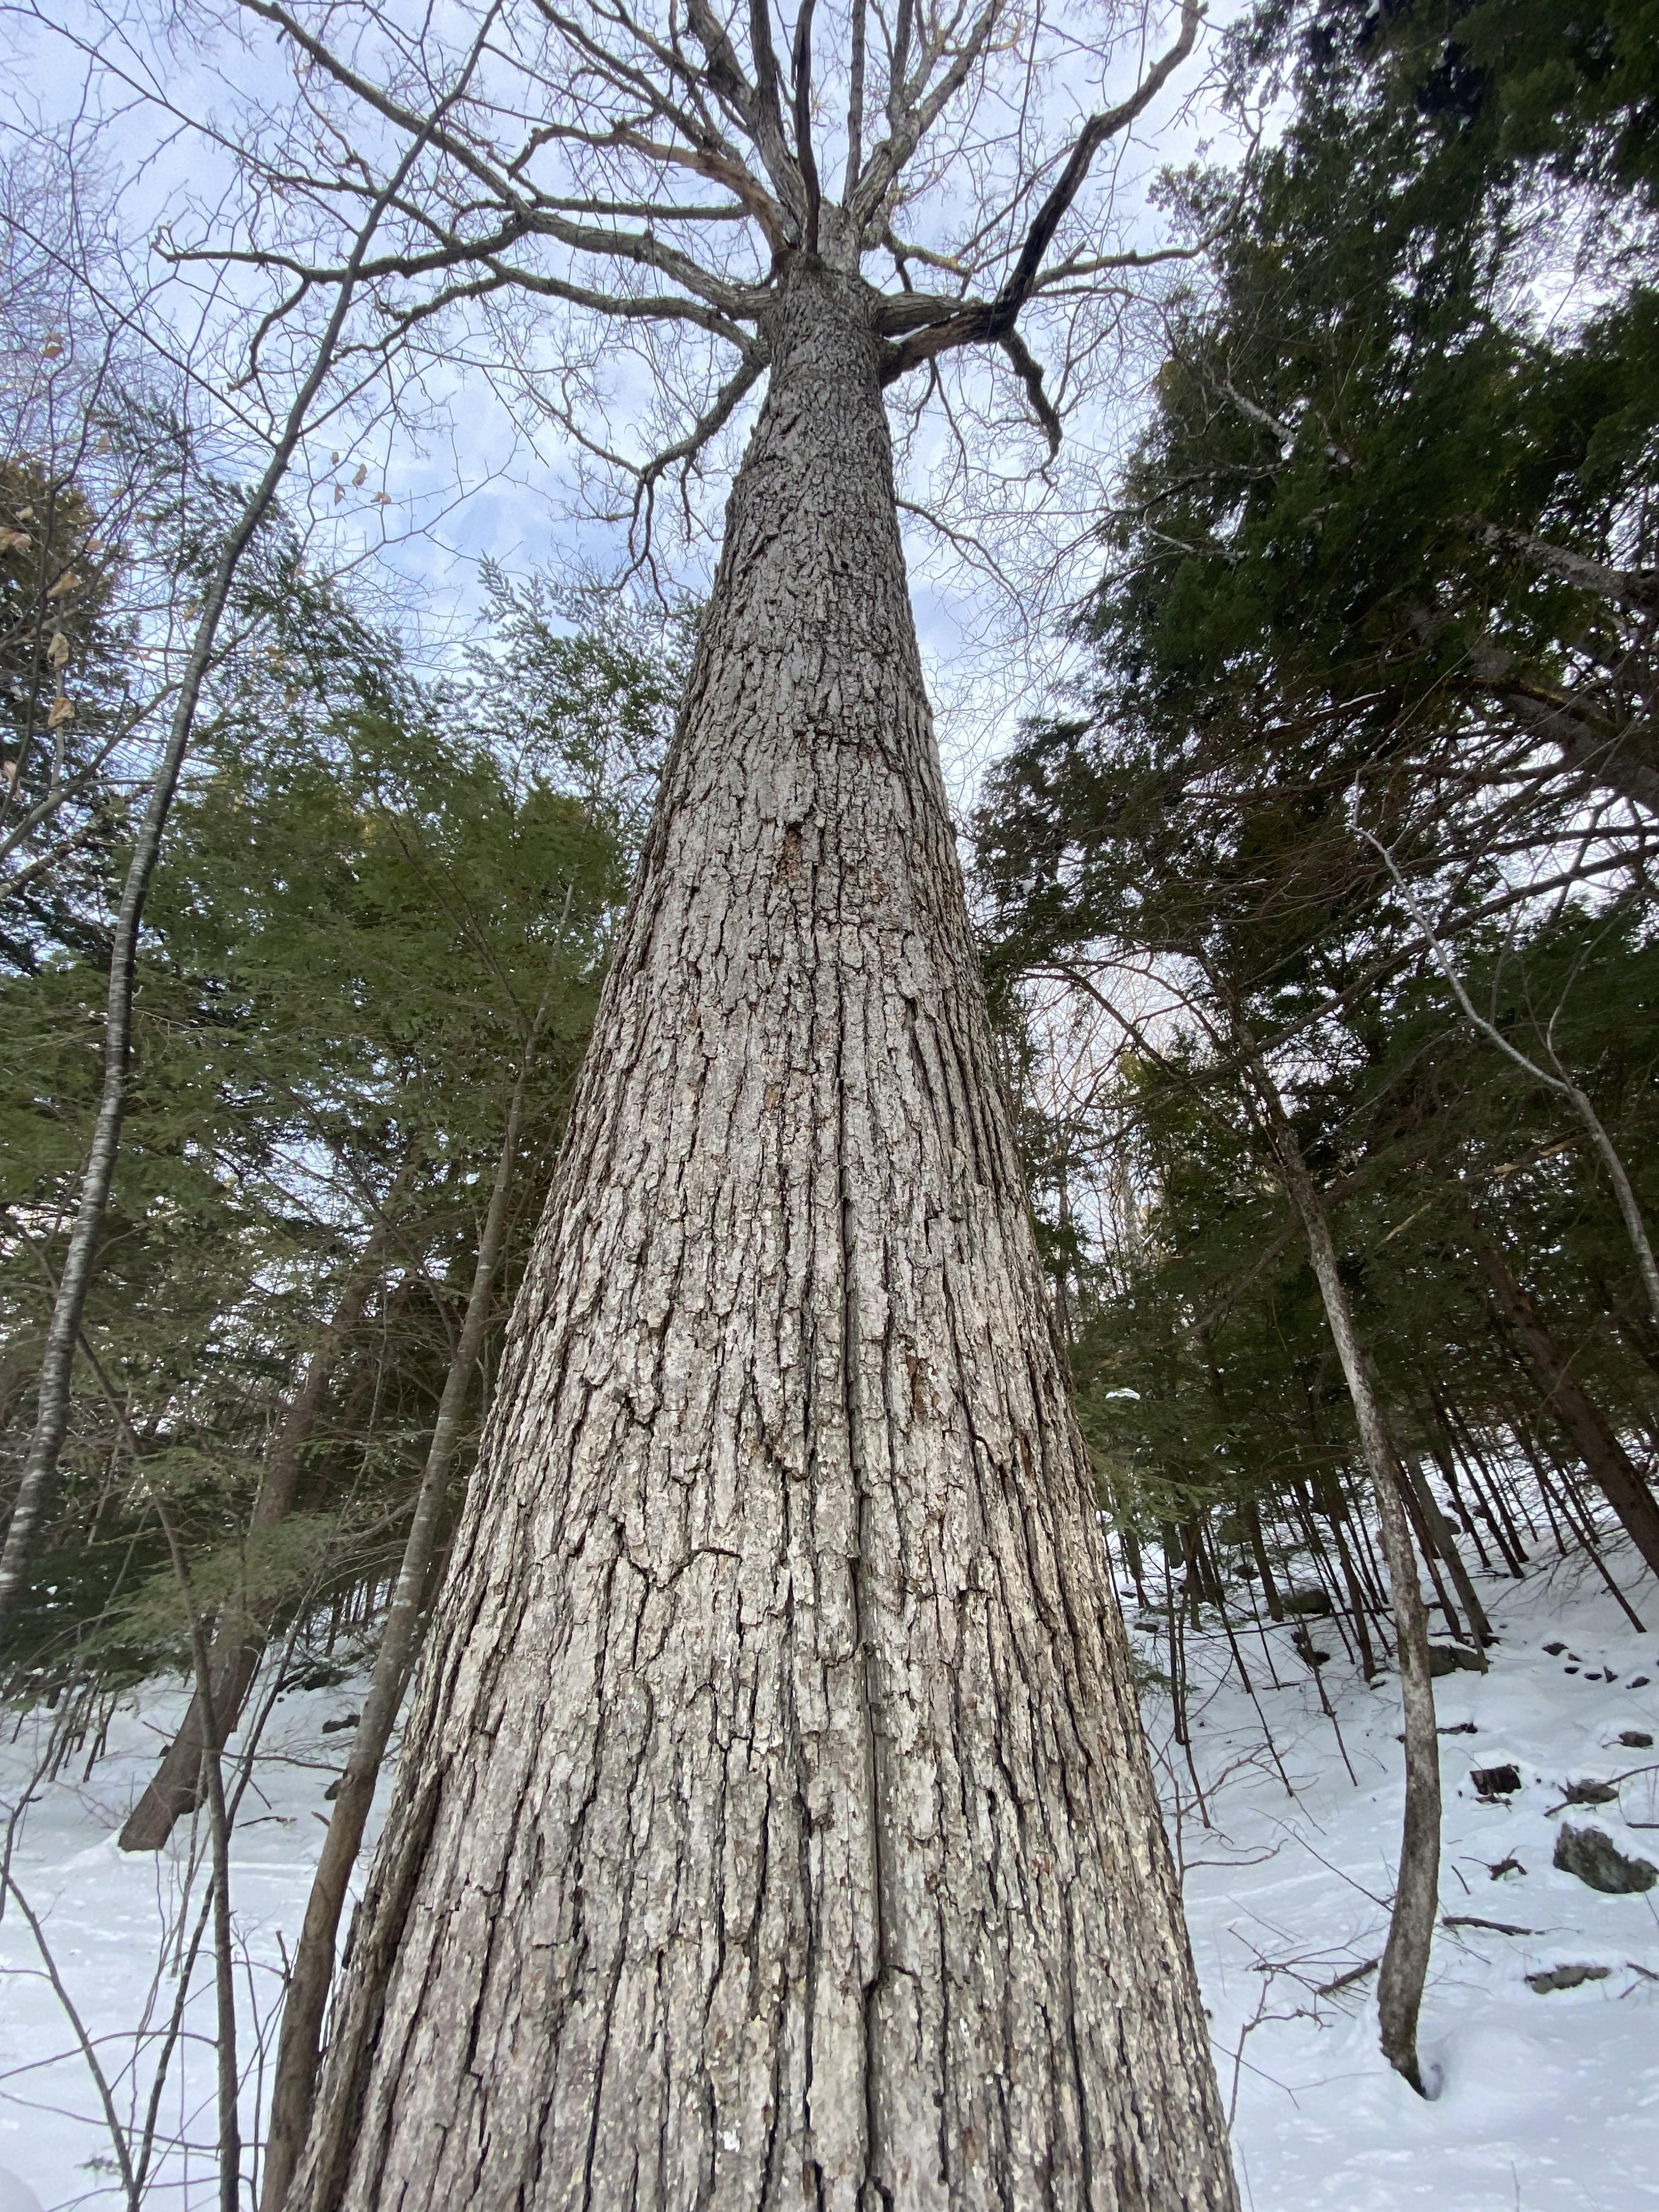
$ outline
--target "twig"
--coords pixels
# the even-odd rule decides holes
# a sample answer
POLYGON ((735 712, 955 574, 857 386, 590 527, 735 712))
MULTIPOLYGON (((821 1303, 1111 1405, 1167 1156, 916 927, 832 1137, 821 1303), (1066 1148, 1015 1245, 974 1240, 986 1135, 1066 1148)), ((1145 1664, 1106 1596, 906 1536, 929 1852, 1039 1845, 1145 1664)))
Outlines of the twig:
POLYGON ((139 2212, 140 2199, 125 2133, 116 2111, 111 2089, 90 2038, 58 1967, 40 1920, 11 1873, 7 1870, 3 1883, 28 1924, 55 1995, 73 2031, 94 2083, 103 2111, 131 2212, 139 2212))
POLYGON ((1373 1958, 1316 1990, 1314 1993, 1316 1997, 1331 1996, 1363 1979, 1378 1968, 1381 1962, 1380 1958, 1373 1958))

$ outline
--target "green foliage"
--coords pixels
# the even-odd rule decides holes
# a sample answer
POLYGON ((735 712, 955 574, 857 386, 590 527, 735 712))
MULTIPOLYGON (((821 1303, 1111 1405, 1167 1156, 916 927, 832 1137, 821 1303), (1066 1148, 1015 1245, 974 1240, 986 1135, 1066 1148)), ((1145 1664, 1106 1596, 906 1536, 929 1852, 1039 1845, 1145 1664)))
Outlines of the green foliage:
POLYGON ((1654 546, 1659 319, 1651 276, 1655 52, 1650 6, 1577 10, 1570 38, 1545 7, 1273 0, 1232 36, 1235 95, 1287 102, 1284 125, 1237 177, 1192 174, 1170 187, 1212 240, 1212 282, 1174 313, 1149 427, 1102 527, 1109 564, 1085 619, 1097 672, 1073 718, 1027 731, 990 777, 975 830, 994 1005, 1016 1059, 1031 1058, 1023 995, 1033 976, 1111 1012, 1117 1049, 1086 1109, 1046 1121, 1027 1152, 1104 1499, 1121 1523, 1143 1533, 1212 1512, 1240 1543, 1253 1503, 1323 1512, 1358 1455, 1351 1412, 1300 1234, 1265 1142, 1249 1053, 1259 1046, 1334 1217, 1345 1279, 1403 1449, 1443 1449, 1446 1413, 1478 1431, 1549 1426, 1534 1382, 1495 1319, 1469 1244, 1470 1211, 1497 1239, 1593 1396, 1626 1435, 1653 1434, 1659 1342, 1607 1178, 1560 1096, 1506 1059, 1465 1019, 1440 967, 1453 959, 1478 1006, 1540 1066, 1565 1068, 1591 1097, 1654 1217, 1659 967, 1644 860, 1659 793, 1654 546), (1583 311, 1545 313, 1575 229, 1598 243, 1583 311), (1109 1232, 1091 1244, 1051 1233, 1069 1177, 1066 1218, 1091 1177, 1109 1232))
MULTIPOLYGON (((110 1678, 184 1656, 184 1611, 155 1511, 163 1503, 186 1539, 197 1604, 222 1616, 289 1612, 374 1582, 394 1563, 461 1314, 514 1087, 526 1086, 501 1310, 510 1298, 558 1144, 633 857, 631 843, 678 682, 673 663, 623 626, 561 630, 549 591, 494 580, 499 628, 454 676, 419 678, 399 643, 278 544, 268 550, 241 641, 221 674, 150 897, 136 998, 131 1097, 109 1224, 89 1304, 58 1524, 14 1650, 33 1670, 93 1666, 110 1678), (371 1237, 379 1255, 301 1460, 296 1510, 251 1541, 247 1518, 269 1450, 309 1358, 362 1273, 371 1237), (632 788, 603 745, 613 726, 632 788)), ((83 951, 64 933, 0 988, 0 1020, 12 1048, 0 1066, 1 1455, 15 1465, 32 1418, 32 1373, 100 1082, 104 964, 95 928, 83 951)))

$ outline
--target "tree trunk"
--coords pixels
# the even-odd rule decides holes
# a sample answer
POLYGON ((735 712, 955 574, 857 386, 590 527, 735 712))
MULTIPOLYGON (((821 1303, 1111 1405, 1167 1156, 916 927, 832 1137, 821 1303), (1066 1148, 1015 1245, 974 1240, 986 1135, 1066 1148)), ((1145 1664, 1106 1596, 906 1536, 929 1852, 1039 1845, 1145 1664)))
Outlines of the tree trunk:
POLYGON ((1342 1526, 1346 1509, 1335 1475, 1328 1474, 1316 1483, 1316 1493, 1322 1492, 1325 1516, 1330 1525, 1347 1592, 1363 1678, 1368 1683, 1376 1678, 1377 1669, 1369 1632, 1365 1595, 1342 1526))
POLYGON ((1516 1279, 1497 1244, 1470 1209, 1467 1215, 1471 1249, 1485 1277, 1498 1313, 1508 1328, 1559 1425, 1650 1568, 1659 1576, 1659 1504, 1601 1410, 1572 1375, 1571 1361, 1516 1279))
POLYGON ((555 1192, 514 1322, 489 1437, 431 1632, 385 1836, 349 1946, 316 2118, 290 2208, 801 2207, 842 2212, 1041 2204, 1234 2212, 1224 2123, 1092 1496, 1002 1097, 908 605, 867 293, 794 256, 773 313, 770 387, 738 479, 682 719, 578 1094, 555 1192))
POLYGON ((1379 1977, 1378 2007, 1381 2045, 1388 2060, 1414 2088, 1424 2094, 1417 2050, 1417 2029, 1437 1906, 1441 1804, 1438 1741, 1429 1658, 1427 1621, 1407 1508, 1405 1479, 1382 1419, 1367 1350, 1359 1336, 1340 1268, 1323 1197, 1312 1180, 1271 1076, 1251 1044, 1248 1052, 1269 1142, 1307 1239, 1310 1261, 1349 1393, 1374 1491, 1392 1595, 1404 1719, 1405 1803, 1401 1856, 1393 1910, 1379 1977))
POLYGON ((1270 1619, 1277 1623, 1285 1619, 1283 1606, 1267 1552, 1257 1505, 1254 1495, 1248 1495, 1242 1509, 1253 1559, 1257 1569, 1270 1619))
MULTIPOLYGON (((313 1434, 338 1360, 362 1319, 371 1289, 382 1265, 389 1223, 385 1212, 353 1267, 338 1304, 307 1362, 305 1374, 266 1452, 248 1532, 256 1536, 287 1518, 296 1491, 302 1453, 313 1434)), ((159 1850, 165 1845, 177 1820, 192 1813, 198 1802, 210 1729, 206 1706, 199 1688, 193 1696, 180 1726, 119 1834, 118 1847, 125 1851, 159 1850)), ((260 1608, 240 1607, 220 1624, 212 1644, 213 1708, 222 1743, 234 1731, 266 1646, 270 1619, 260 1608)), ((401 1177, 387 1205, 402 1191, 401 1177)))
POLYGON ((1425 1555, 1430 1544, 1443 1560, 1450 1575, 1481 1662, 1481 1672, 1486 1671, 1486 1646, 1496 1640, 1488 1618, 1456 1544, 1455 1538, 1437 1498, 1419 1468, 1406 1459, 1400 1462, 1427 1539, 1425 1555))

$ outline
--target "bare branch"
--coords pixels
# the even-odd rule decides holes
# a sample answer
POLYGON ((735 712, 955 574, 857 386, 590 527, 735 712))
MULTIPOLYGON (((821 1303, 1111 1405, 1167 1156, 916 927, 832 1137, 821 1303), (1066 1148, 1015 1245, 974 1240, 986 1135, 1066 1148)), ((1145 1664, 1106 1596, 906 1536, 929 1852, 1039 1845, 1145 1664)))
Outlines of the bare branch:
POLYGON ((848 149, 843 189, 843 198, 849 204, 856 190, 861 169, 865 88, 866 29, 867 0, 853 0, 853 9, 847 128, 848 149))
POLYGON ((811 133, 811 26, 816 0, 800 0, 793 58, 793 83, 797 155, 805 194, 803 244, 807 253, 816 255, 818 252, 821 191, 811 133))
POLYGON ((1060 420, 1043 389, 1043 371, 1028 350, 1017 331, 1012 329, 1002 334, 1000 343, 1026 392, 1033 411, 1048 440, 1051 457, 1058 453, 1061 441, 1060 420))
POLYGON ((1091 116, 1081 130, 1059 178, 1030 225, 1012 270, 992 302, 967 302, 950 319, 936 322, 907 339, 883 367, 884 380, 890 381, 952 347, 975 343, 1000 343, 1039 283, 1043 258, 1061 221, 1073 205, 1100 146, 1136 119, 1194 47, 1205 0, 1182 0, 1182 26, 1176 42, 1152 67, 1133 94, 1114 109, 1091 116))

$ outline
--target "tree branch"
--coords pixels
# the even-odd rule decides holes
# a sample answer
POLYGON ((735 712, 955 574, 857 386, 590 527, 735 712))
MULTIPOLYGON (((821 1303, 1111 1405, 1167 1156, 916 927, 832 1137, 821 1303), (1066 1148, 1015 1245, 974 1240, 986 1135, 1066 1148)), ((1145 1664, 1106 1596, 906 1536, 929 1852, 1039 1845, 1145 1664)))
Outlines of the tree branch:
POLYGON ((1032 410, 1048 439, 1051 458, 1058 454, 1061 441, 1060 420, 1043 389, 1043 371, 1025 346, 1017 331, 1012 329, 1003 333, 1000 342, 1025 389, 1032 410))
POLYGON ((803 244, 807 253, 816 256, 818 251, 821 188, 811 136, 811 26, 816 0, 800 0, 793 56, 793 84, 797 155, 805 193, 803 244))
POLYGON ((1042 260, 1060 225, 1074 202, 1100 146, 1130 124, 1143 112, 1194 46, 1205 0, 1183 0, 1181 31, 1175 44, 1153 66, 1133 94, 1114 109, 1093 115, 1085 123, 1059 177, 1032 222, 1012 271, 992 302, 964 302, 950 318, 931 323, 894 349, 881 372, 885 383, 954 347, 974 343, 1001 343, 1040 283, 1042 260))

